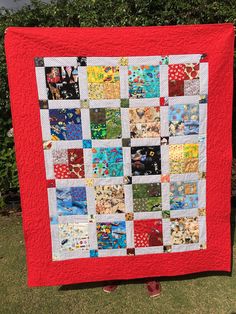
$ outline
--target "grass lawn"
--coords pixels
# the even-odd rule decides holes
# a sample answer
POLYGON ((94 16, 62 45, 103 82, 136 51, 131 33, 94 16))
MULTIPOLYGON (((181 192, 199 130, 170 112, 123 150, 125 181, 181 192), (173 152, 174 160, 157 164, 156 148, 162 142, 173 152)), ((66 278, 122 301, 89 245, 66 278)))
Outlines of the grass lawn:
POLYGON ((15 215, 8 217, 0 217, 0 274, 1 278, 0 285, 0 314, 28 313, 37 314, 43 313, 47 314, 76 313, 80 314, 87 313, 113 313, 153 313, 157 314, 161 313, 201 313, 214 314, 223 313, 236 314, 236 249, 234 246, 234 264, 232 276, 222 273, 217 273, 189 276, 175 277, 167 279, 162 278, 162 295, 155 299, 149 299, 146 293, 143 282, 139 280, 124 282, 114 294, 108 295, 102 292, 101 284, 85 284, 57 287, 33 288, 28 288, 26 284, 26 271, 25 254, 21 222, 21 217, 15 215))

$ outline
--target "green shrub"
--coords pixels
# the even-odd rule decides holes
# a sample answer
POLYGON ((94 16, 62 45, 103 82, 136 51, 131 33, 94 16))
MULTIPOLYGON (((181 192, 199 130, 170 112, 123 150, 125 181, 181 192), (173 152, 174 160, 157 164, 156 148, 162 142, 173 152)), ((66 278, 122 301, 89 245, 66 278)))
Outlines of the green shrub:
POLYGON ((26 5, 21 9, 16 11, 0 9, 0 106, 1 110, 0 119, 1 148, 0 165, 0 208, 4 206, 4 197, 11 188, 18 188, 17 172, 14 155, 14 143, 12 138, 7 137, 7 133, 11 127, 11 118, 9 102, 9 95, 6 71, 6 66, 3 43, 5 29, 10 26, 78 26, 84 27, 103 26, 130 26, 165 25, 232 22, 236 25, 236 11, 235 0, 214 1, 198 0, 168 0, 164 1, 160 0, 75 0, 54 0, 49 5, 37 0, 32 0, 30 5, 26 5))

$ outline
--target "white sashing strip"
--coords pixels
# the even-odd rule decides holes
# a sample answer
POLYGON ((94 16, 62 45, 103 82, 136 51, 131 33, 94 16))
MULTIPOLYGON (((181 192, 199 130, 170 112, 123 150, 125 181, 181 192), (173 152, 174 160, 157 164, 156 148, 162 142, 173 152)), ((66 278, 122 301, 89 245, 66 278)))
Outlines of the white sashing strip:
POLYGON ((84 149, 83 152, 85 168, 85 177, 88 178, 92 178, 93 176, 92 159, 92 150, 90 149, 84 149))
POLYGON ((126 221, 126 232, 127 240, 126 238, 127 243, 127 247, 129 248, 133 248, 134 246, 134 228, 133 221, 126 221))
POLYGON ((100 140, 92 140, 92 147, 96 148, 100 148, 115 147, 122 147, 122 140, 120 139, 112 139, 106 140, 108 139, 104 139, 100 140))
POLYGON ((125 202, 125 206, 126 212, 133 212, 133 197, 132 186, 131 184, 129 185, 124 185, 125 202))
POLYGON ((168 137, 169 135, 169 121, 168 110, 168 106, 161 106, 160 109, 160 114, 161 128, 161 132, 160 132, 162 137, 168 137))
POLYGON ((103 99, 99 100, 89 100, 89 107, 92 108, 119 108, 120 106, 120 100, 118 99, 116 100, 112 99, 108 100, 110 99, 103 99))
POLYGON ((169 88, 168 85, 168 65, 161 65, 160 68, 160 97, 168 97, 169 92, 168 89, 169 88))
POLYGON ((75 57, 45 57, 44 59, 44 63, 45 67, 62 66, 73 66, 77 67, 77 58, 75 57))
POLYGON ((76 187, 85 186, 85 179, 56 179, 56 187, 60 188, 67 187, 76 187))
POLYGON ((159 64, 161 60, 161 56, 139 56, 135 57, 131 56, 133 57, 128 57, 128 64, 131 65, 136 65, 134 66, 141 65, 159 65, 159 64))
POLYGON ((41 110, 40 111, 41 124, 42 132, 42 136, 44 141, 47 140, 51 140, 51 130, 49 118, 49 110, 43 109, 41 110))
POLYGON ((169 174, 169 145, 161 145, 161 170, 162 174, 169 174))
POLYGON ((86 258, 90 257, 90 255, 89 250, 79 249, 74 250, 76 251, 70 251, 70 252, 68 251, 60 252, 60 260, 66 260, 78 258, 86 258))
POLYGON ((154 212, 135 212, 134 214, 134 218, 135 220, 152 219, 161 219, 162 217, 162 213, 161 211, 158 211, 154 212))
POLYGON ((140 176, 133 176, 132 179, 132 183, 136 184, 139 183, 155 183, 160 182, 161 178, 161 176, 159 175, 148 175, 146 176, 142 175, 140 176))
POLYGON ((160 105, 160 101, 159 98, 145 98, 141 99, 130 99, 129 102, 129 107, 132 108, 150 107, 158 106, 160 105))
POLYGON ((154 246, 152 247, 146 247, 140 248, 142 247, 136 248, 135 249, 135 255, 153 254, 159 253, 163 253, 163 246, 158 246, 154 247, 154 246))
POLYGON ((131 176, 132 172, 131 165, 131 151, 130 147, 124 147, 122 148, 123 154, 124 171, 124 176, 131 176))
POLYGON ((88 214, 90 214, 91 216, 91 214, 95 215, 96 213, 95 196, 95 192, 93 187, 86 187, 86 191, 87 203, 88 214))
POLYGON ((52 148, 53 150, 68 149, 78 149, 83 147, 82 144, 82 140, 69 140, 67 141, 64 140, 60 141, 53 141, 52 144, 52 148))
POLYGON ((195 96, 184 96, 174 97, 170 97, 168 98, 169 102, 169 104, 170 106, 180 104, 197 104, 199 100, 199 95, 195 96))
POLYGON ((50 216, 56 216, 57 214, 57 206, 56 189, 54 188, 48 188, 47 190, 48 196, 49 210, 50 216))
POLYGON ((116 256, 126 256, 126 249, 100 249, 98 253, 99 257, 103 257, 116 256))
POLYGON ((206 180, 204 179, 202 179, 198 181, 198 207, 201 208, 205 208, 206 206, 206 180))
POLYGON ((170 180, 171 182, 186 181, 198 180, 198 174, 196 173, 187 173, 185 174, 174 174, 170 175, 170 180))
POLYGON ((127 108, 121 108, 121 116, 122 132, 122 138, 130 138, 130 126, 129 113, 129 109, 127 108))
POLYGON ((171 210, 170 213, 171 218, 176 218, 189 217, 193 217, 198 216, 198 208, 194 208, 190 209, 176 210, 171 210))
POLYGON ((58 225, 52 225, 51 223, 50 228, 51 232, 52 248, 52 260, 60 260, 60 249, 59 236, 59 232, 58 225))
POLYGON ((168 183, 162 183, 161 185, 161 189, 162 205, 162 210, 170 210, 170 184, 168 183))
POLYGON ((88 99, 88 91, 87 68, 82 66, 83 67, 78 67, 78 73, 79 83, 80 99, 85 100, 83 99, 88 99))
POLYGON ((131 146, 133 147, 137 146, 135 147, 144 146, 155 146, 160 145, 160 137, 156 138, 131 138, 131 146))
POLYGON ((48 100, 48 105, 49 109, 60 109, 69 108, 73 109, 80 108, 80 101, 78 100, 48 100))
POLYGON ((203 95, 208 94, 208 63, 202 62, 204 63, 200 63, 200 94, 203 95))
POLYGON ((117 213, 119 214, 109 214, 103 215, 105 214, 97 215, 96 217, 96 221, 99 222, 103 222, 107 223, 108 222, 121 221, 125 221, 125 214, 121 213, 117 213))
POLYGON ((55 177, 54 172, 53 159, 52 154, 52 150, 44 150, 44 158, 45 162, 46 178, 49 179, 54 179, 55 177))
POLYGON ((97 236, 96 223, 89 223, 88 226, 89 242, 90 249, 94 249, 94 250, 98 249, 97 238, 97 236))
POLYGON ((200 142, 199 149, 199 171, 204 172, 206 172, 206 140, 202 141, 204 142, 200 142))
POLYGON ((199 219, 199 243, 201 244, 205 244, 206 242, 206 236, 207 238, 206 231, 206 216, 199 216, 198 221, 199 219))
POLYGON ((201 55, 202 54, 187 54, 183 55, 170 55, 169 58, 169 64, 173 64, 190 63, 198 63, 200 61, 201 55))
POLYGON ((109 177, 111 178, 107 177, 109 178, 95 178, 94 181, 94 186, 98 186, 103 185, 101 186, 112 185, 116 185, 123 184, 123 177, 109 177))
POLYGON ((87 215, 71 215, 69 216, 58 216, 58 223, 60 224, 75 223, 79 223, 88 224, 88 220, 87 215))
POLYGON ((166 245, 171 245, 172 241, 171 240, 171 224, 169 219, 164 219, 162 220, 163 236, 163 244, 166 245))
POLYGON ((128 78, 128 67, 126 66, 120 66, 119 70, 120 76, 120 95, 121 99, 127 99, 129 97, 129 93, 128 78))
POLYGON ((120 57, 87 57, 87 65, 90 66, 118 66, 119 64, 120 57))
POLYGON ((200 247, 199 243, 191 243, 193 244, 189 244, 173 245, 172 248, 172 252, 182 252, 186 251, 199 250, 200 248, 200 247))
POLYGON ((178 136, 170 136, 169 140, 169 144, 179 144, 198 143, 199 139, 198 135, 188 135, 182 136, 176 135, 178 136))
POLYGON ((199 134, 206 134, 207 130, 207 104, 200 104, 199 107, 199 134))
POLYGON ((45 77, 45 68, 43 67, 37 67, 35 68, 36 74, 36 78, 38 90, 38 96, 39 100, 47 100, 48 96, 47 95, 46 78, 45 77))
POLYGON ((82 109, 81 112, 81 119, 82 129, 82 133, 83 139, 91 139, 91 135, 90 122, 90 113, 89 109, 82 109))

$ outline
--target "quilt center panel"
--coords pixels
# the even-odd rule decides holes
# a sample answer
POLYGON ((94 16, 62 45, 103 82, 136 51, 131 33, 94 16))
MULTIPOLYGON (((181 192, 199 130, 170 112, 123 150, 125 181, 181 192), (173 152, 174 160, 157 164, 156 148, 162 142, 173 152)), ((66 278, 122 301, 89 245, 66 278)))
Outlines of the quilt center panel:
POLYGON ((188 54, 184 55, 119 57, 35 57, 35 67, 39 101, 48 198, 53 261, 79 258, 97 258, 101 257, 169 253, 206 249, 206 163, 208 80, 208 63, 206 54, 188 54))

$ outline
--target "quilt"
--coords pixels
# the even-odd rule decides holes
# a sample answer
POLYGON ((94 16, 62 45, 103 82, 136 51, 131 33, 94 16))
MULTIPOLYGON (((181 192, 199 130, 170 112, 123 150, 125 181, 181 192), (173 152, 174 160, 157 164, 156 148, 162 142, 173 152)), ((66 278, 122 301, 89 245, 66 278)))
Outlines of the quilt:
POLYGON ((6 49, 17 162, 20 183, 24 233, 26 245, 29 286, 54 285, 94 281, 179 275, 214 270, 231 271, 230 215, 231 118, 232 114, 233 25, 229 24, 168 27, 82 28, 9 28, 6 32, 6 49))

